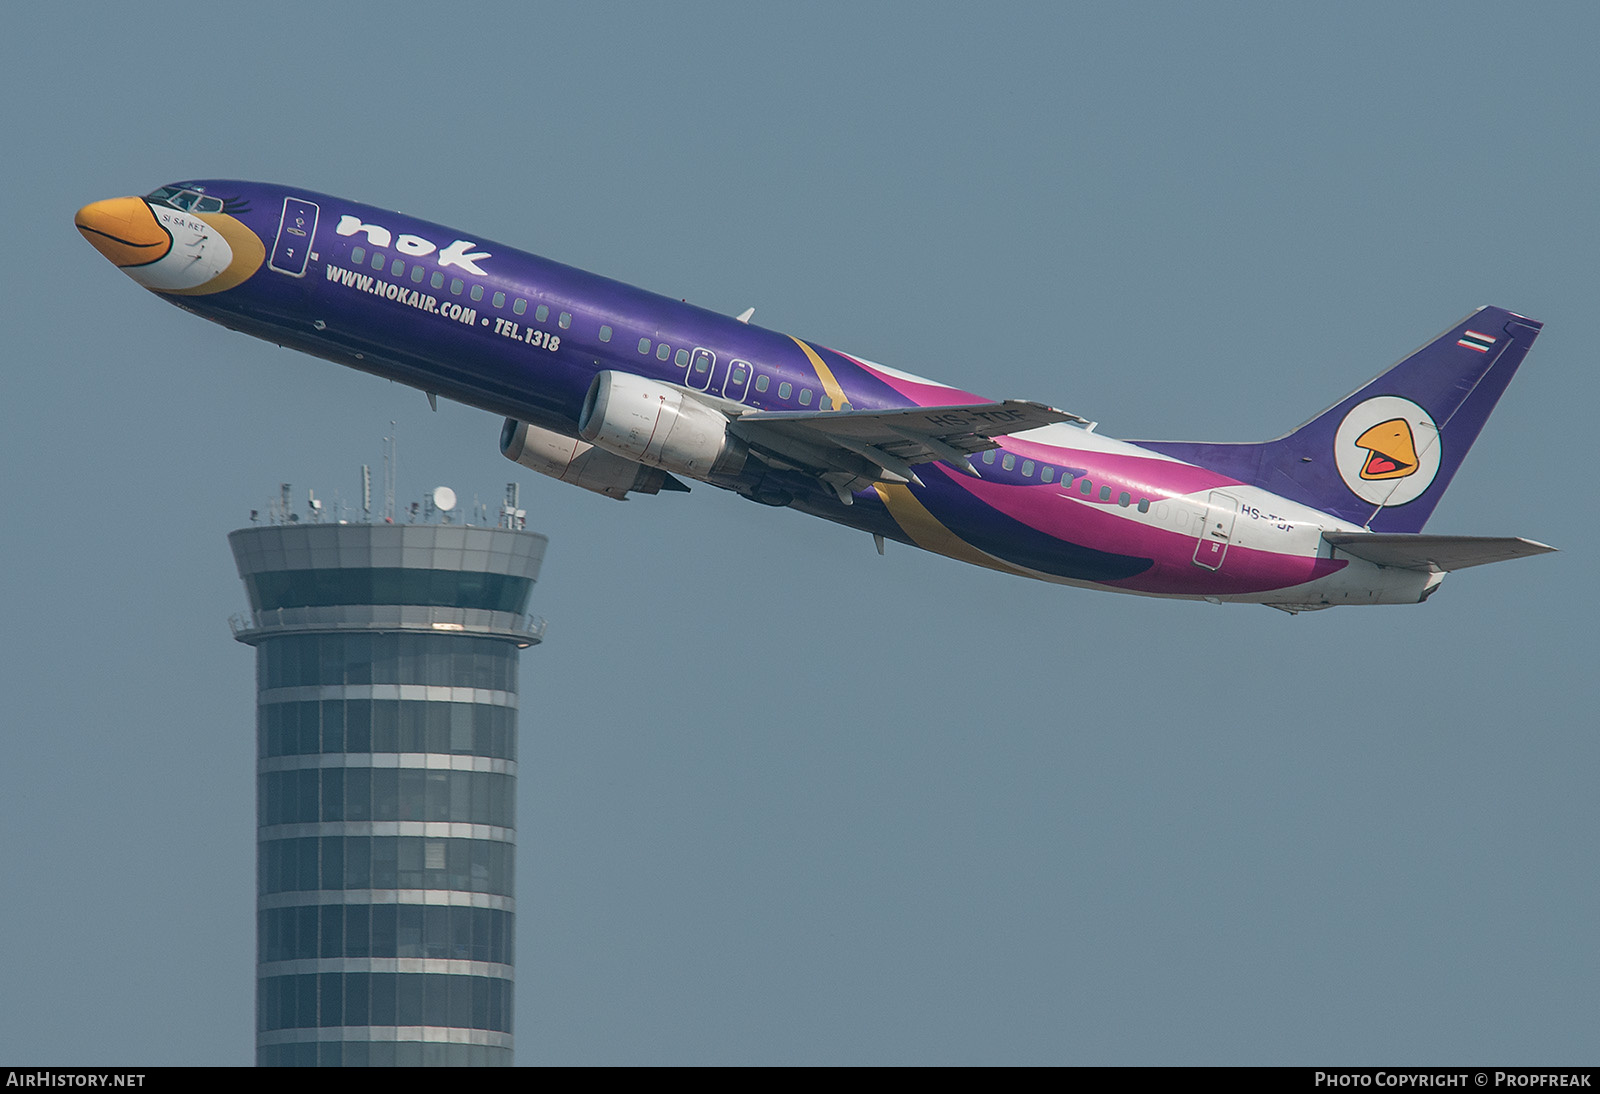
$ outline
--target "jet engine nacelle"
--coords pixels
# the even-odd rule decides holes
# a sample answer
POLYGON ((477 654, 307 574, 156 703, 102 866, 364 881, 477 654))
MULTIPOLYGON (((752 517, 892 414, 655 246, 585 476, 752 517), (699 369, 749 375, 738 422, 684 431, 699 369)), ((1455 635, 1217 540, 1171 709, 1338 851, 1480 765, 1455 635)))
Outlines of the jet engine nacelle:
POLYGON ((663 471, 624 458, 578 439, 508 418, 503 425, 500 444, 502 453, 509 459, 532 470, 623 501, 629 492, 655 494, 662 489, 687 489, 663 471))
POLYGON ((591 384, 579 420, 579 434, 584 440, 640 464, 676 472, 699 480, 736 476, 742 469, 749 454, 746 444, 728 432, 729 418, 695 399, 682 389, 622 372, 602 370, 591 384))

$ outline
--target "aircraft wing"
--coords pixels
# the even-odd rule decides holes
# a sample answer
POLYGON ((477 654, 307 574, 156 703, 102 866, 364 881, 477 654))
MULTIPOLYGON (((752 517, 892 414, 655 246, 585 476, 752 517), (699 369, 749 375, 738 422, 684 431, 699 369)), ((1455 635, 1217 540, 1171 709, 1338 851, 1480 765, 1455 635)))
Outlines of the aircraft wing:
POLYGON ((1484 537, 1413 534, 1324 531, 1322 538, 1335 547, 1353 556, 1381 565, 1427 572, 1441 573, 1473 566, 1557 551, 1554 547, 1523 538, 1513 537, 1484 537))
POLYGON ((967 457, 998 446, 993 438, 1061 422, 1087 423, 1086 419, 1033 401, 1011 400, 998 403, 906 408, 884 411, 852 410, 817 412, 751 412, 733 420, 728 427, 770 463, 815 474, 833 486, 847 504, 850 493, 880 481, 922 483, 913 469, 914 465, 942 460, 975 477, 981 477, 967 457))

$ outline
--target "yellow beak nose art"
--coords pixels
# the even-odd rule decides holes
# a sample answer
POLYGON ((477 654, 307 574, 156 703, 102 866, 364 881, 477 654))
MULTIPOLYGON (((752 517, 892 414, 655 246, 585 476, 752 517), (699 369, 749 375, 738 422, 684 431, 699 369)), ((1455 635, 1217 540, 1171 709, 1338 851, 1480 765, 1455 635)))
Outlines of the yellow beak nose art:
POLYGON ((74 222, 79 231, 100 253, 143 287, 168 295, 206 295, 222 292, 244 282, 260 268, 266 256, 262 240, 242 220, 223 212, 194 212, 136 197, 122 197, 94 202, 77 211, 74 222))
POLYGON ((1359 474, 1362 479, 1379 480, 1404 478, 1414 473, 1418 466, 1418 457, 1410 424, 1403 418, 1396 418, 1375 425, 1363 432, 1355 441, 1356 446, 1368 451, 1368 456, 1359 474))
POLYGON ((75 217, 75 225, 88 241, 116 266, 124 268, 149 264, 165 256, 172 246, 172 235, 157 220, 147 203, 138 197, 122 197, 93 202, 79 210, 75 217))

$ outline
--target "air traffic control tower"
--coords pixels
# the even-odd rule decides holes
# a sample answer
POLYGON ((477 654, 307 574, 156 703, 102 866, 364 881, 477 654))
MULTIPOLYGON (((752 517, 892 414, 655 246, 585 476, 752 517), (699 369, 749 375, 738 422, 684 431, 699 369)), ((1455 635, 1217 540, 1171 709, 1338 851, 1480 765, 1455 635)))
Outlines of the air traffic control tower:
POLYGON ((542 640, 543 622, 525 614, 548 540, 524 529, 512 486, 495 525, 452 524, 453 492, 436 490, 421 523, 313 521, 323 513, 314 500, 308 522, 289 512, 288 488, 269 520, 228 536, 251 609, 232 621, 235 639, 256 648, 258 815, 257 1064, 262 1066, 509 1065, 512 1061, 515 794, 519 653, 542 640))

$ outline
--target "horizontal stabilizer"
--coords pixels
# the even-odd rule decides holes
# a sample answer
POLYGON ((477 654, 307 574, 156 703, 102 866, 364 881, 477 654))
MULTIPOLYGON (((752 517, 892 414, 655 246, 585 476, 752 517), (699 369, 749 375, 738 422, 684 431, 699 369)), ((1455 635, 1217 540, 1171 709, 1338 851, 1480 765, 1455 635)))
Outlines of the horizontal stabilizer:
POLYGON ((1486 537, 1329 531, 1323 533, 1322 539, 1345 553, 1379 565, 1436 573, 1557 551, 1554 547, 1520 537, 1486 537))

